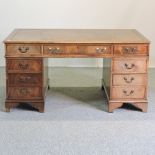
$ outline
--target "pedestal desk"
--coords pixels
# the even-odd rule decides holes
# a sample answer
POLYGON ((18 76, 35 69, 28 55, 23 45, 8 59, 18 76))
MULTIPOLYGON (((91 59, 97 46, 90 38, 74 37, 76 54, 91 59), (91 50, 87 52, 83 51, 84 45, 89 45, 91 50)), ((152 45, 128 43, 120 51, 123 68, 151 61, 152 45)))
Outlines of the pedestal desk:
POLYGON ((22 103, 28 103, 40 111, 38 112, 44 112, 45 94, 48 87, 48 71, 47 58, 104 58, 103 65, 103 70, 102 87, 106 93, 108 101, 108 111, 111 112, 115 109, 122 106, 125 103, 129 103, 139 108, 146 113, 148 104, 147 97, 148 69, 149 41, 144 36, 134 29, 16 29, 8 36, 4 42, 5 43, 6 73, 6 99, 5 106, 7 113, 12 108, 22 103))

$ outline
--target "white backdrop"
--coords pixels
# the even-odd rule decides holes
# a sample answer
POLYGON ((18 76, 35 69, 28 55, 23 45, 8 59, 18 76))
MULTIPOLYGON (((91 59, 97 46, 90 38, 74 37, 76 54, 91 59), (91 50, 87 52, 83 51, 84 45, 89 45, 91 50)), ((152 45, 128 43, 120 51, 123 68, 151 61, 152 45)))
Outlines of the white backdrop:
MULTIPOLYGON (((142 33, 151 41, 150 58, 150 67, 155 67, 155 18, 155 0, 0 0, 0 67, 5 65, 3 41, 6 36, 15 28, 70 28, 74 29, 79 28, 91 28, 95 29, 100 28, 134 28, 138 30, 142 33)), ((68 66, 93 67, 102 66, 102 59, 50 59, 49 64, 52 66, 68 66)))

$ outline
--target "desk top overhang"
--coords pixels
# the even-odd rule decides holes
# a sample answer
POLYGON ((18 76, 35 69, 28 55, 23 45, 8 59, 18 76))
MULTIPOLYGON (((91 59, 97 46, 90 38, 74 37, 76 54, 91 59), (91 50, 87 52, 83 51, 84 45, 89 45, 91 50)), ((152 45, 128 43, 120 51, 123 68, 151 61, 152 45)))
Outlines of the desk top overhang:
POLYGON ((90 44, 95 43, 110 43, 108 44, 117 43, 149 43, 149 40, 136 30, 134 29, 15 29, 4 41, 4 43, 78 43, 86 43, 90 44))

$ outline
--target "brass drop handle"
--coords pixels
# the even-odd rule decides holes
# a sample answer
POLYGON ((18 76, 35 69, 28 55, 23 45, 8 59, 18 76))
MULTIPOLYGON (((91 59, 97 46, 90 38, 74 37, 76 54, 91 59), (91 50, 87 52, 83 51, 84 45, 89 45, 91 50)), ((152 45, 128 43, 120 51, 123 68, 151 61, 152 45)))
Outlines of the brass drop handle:
POLYGON ((134 79, 134 77, 131 77, 129 81, 125 76, 124 78, 123 78, 126 83, 132 83, 132 82, 134 79))
POLYGON ((123 53, 128 54, 133 54, 137 52, 137 47, 123 47, 122 51, 123 49, 123 53))
POLYGON ((18 65, 20 69, 25 70, 27 70, 29 68, 29 64, 25 64, 19 63, 19 65, 18 65))
POLYGON ((123 90, 123 92, 125 96, 129 96, 133 94, 134 92, 134 90, 131 90, 129 93, 125 90, 123 90))
POLYGON ((30 93, 30 92, 31 91, 26 88, 21 88, 20 91, 21 94, 26 95, 30 93))
POLYGON ((97 47, 96 50, 97 54, 98 53, 106 52, 107 51, 107 47, 101 48, 97 47))
POLYGON ((23 76, 22 78, 22 75, 19 79, 19 83, 20 82, 24 83, 31 80, 31 77, 27 76, 29 77, 25 77, 23 76))
POLYGON ((29 47, 26 47, 22 46, 24 47, 19 47, 18 50, 22 53, 27 53, 29 51, 29 47))
POLYGON ((56 47, 52 48, 54 47, 49 47, 48 49, 50 53, 54 54, 59 53, 61 52, 59 47, 56 47))
POLYGON ((130 65, 126 63, 124 65, 126 69, 131 70, 129 69, 133 69, 134 66, 135 68, 135 64, 132 64, 130 65))

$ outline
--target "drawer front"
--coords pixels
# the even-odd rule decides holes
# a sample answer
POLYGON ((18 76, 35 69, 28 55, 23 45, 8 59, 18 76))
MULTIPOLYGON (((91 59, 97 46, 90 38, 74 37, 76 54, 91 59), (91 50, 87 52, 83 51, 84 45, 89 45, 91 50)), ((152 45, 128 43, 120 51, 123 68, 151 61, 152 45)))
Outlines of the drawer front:
POLYGON ((116 54, 118 54, 121 55, 119 54, 124 55, 148 55, 148 50, 149 52, 148 45, 146 44, 127 44, 125 45, 115 45, 114 48, 114 54, 118 55, 116 54))
POLYGON ((147 71, 147 59, 137 58, 139 59, 115 59, 113 62, 113 72, 116 73, 146 73, 147 71))
POLYGON ((41 72, 42 70, 42 60, 40 59, 30 59, 32 60, 28 59, 10 59, 8 60, 7 58, 7 68, 9 73, 9 71, 16 72, 41 72))
POLYGON ((79 53, 82 54, 90 55, 95 56, 95 55, 98 56, 103 56, 108 55, 111 54, 109 55, 113 54, 112 46, 108 45, 102 45, 104 46, 98 45, 99 46, 96 45, 94 46, 80 46, 79 49, 79 53))
POLYGON ((24 57, 35 56, 41 56, 41 47, 40 45, 32 44, 9 44, 7 45, 6 46, 6 56, 16 57, 20 56, 24 57))
POLYGON ((129 87, 125 86, 114 86, 116 87, 112 87, 112 93, 111 95, 112 99, 144 99, 146 98, 145 95, 146 88, 143 86, 129 86, 131 87, 127 86, 129 87))
POLYGON ((8 99, 41 99, 42 97, 42 92, 40 87, 8 87, 8 99))
POLYGON ((10 86, 14 86, 15 84, 15 86, 19 85, 19 86, 34 85, 38 86, 40 85, 41 87, 42 82, 42 78, 41 74, 22 74, 10 73, 8 76, 8 85, 10 86))
POLYGON ((120 74, 122 75, 118 74, 114 74, 111 76, 113 76, 112 80, 112 84, 113 86, 122 85, 146 85, 147 77, 147 75, 145 74, 120 74))
POLYGON ((109 54, 113 54, 112 46, 108 45, 102 45, 104 46, 98 45, 99 46, 95 45, 94 46, 88 45, 89 46, 83 45, 76 45, 78 46, 74 45, 47 45, 43 47, 44 51, 44 56, 60 56, 67 55, 69 58, 69 54, 71 56, 88 56, 86 55, 91 56, 95 56, 99 57, 104 55, 104 56, 109 54))
POLYGON ((76 54, 78 51, 76 46, 72 45, 68 46, 62 45, 47 45, 43 47, 44 55, 48 55, 46 56, 51 55, 52 56, 53 55, 57 56, 58 55, 63 55, 72 54, 76 54))

